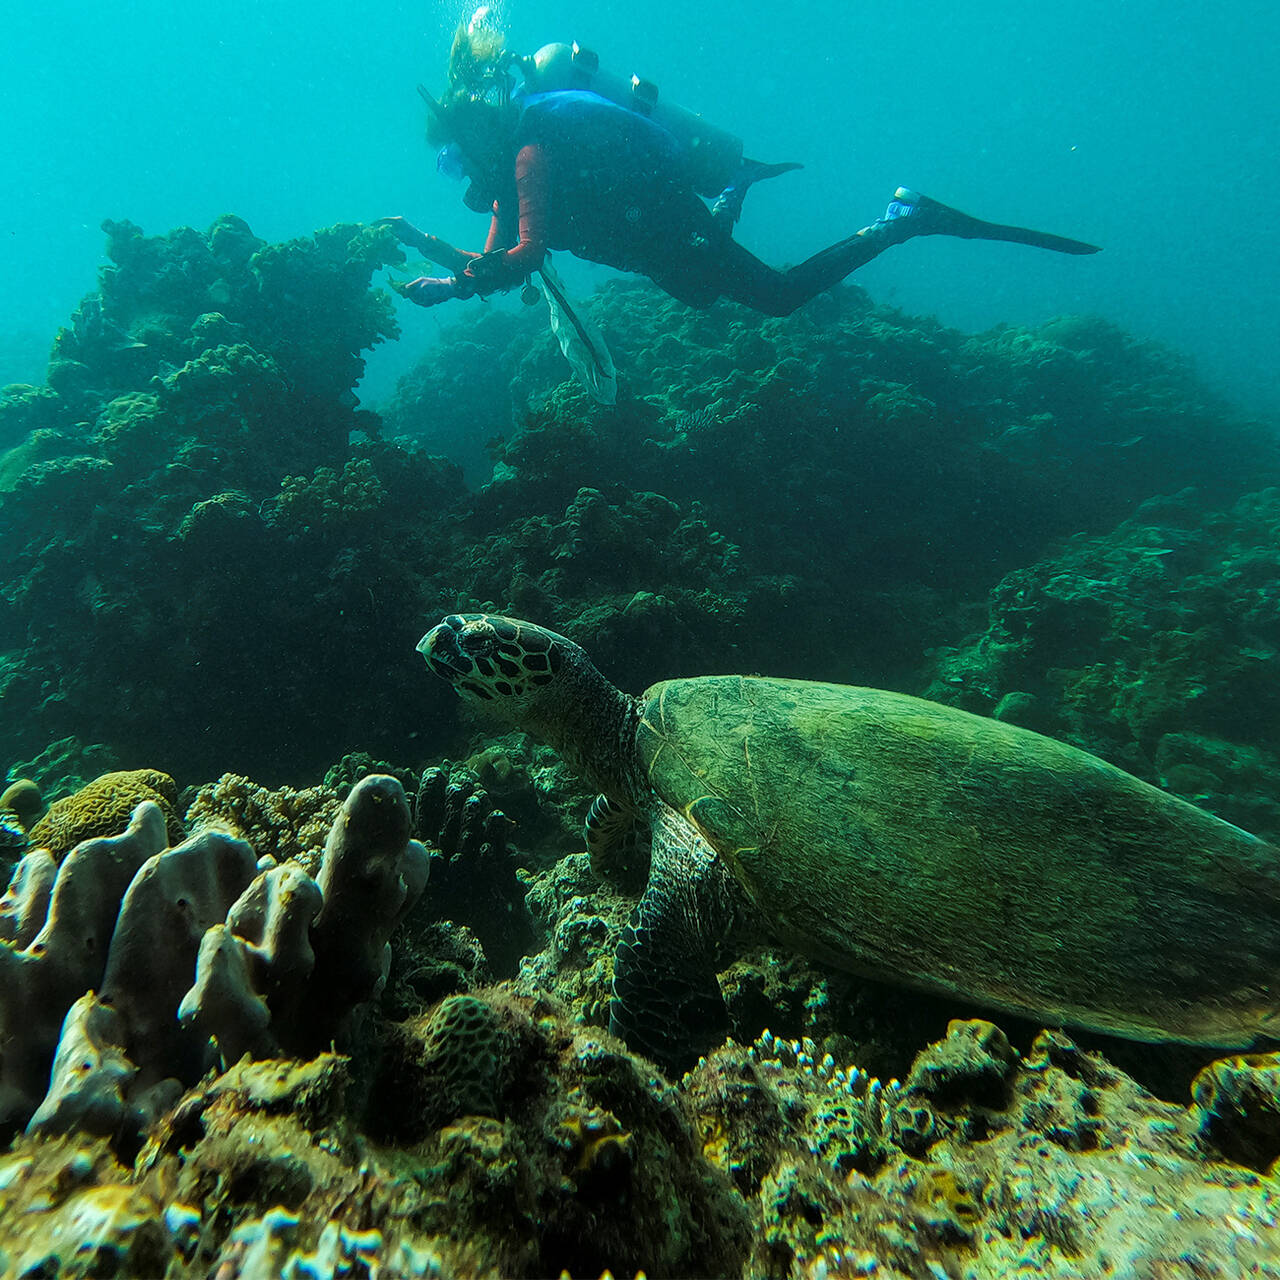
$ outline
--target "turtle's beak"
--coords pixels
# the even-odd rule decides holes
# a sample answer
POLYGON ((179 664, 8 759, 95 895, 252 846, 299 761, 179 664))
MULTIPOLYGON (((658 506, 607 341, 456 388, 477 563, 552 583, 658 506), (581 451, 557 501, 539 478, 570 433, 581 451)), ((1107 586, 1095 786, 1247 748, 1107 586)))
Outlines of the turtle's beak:
POLYGON ((431 629, 416 646, 435 675, 452 683, 472 673, 474 663, 461 652, 456 629, 451 624, 451 619, 447 619, 431 629))

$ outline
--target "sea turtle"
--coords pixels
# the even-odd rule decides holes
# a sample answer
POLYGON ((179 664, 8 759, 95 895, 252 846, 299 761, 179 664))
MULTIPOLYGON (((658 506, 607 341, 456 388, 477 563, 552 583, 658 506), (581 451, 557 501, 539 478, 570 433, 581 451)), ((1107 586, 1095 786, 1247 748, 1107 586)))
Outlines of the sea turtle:
POLYGON ((780 940, 821 963, 969 1000, 1053 1024, 1069 1024, 1135 1039, 1239 1047, 1280 1032, 1280 849, 1082 751, 1026 729, 894 692, 822 683, 730 675, 668 680, 632 697, 611 686, 576 643, 537 625, 496 615, 470 614, 445 617, 418 645, 432 671, 499 717, 545 740, 604 794, 609 822, 596 821, 595 839, 618 833, 631 815, 652 830, 648 881, 616 954, 611 1024, 635 1048, 672 1067, 722 1034, 727 1019, 714 972, 715 949, 743 892, 780 940))

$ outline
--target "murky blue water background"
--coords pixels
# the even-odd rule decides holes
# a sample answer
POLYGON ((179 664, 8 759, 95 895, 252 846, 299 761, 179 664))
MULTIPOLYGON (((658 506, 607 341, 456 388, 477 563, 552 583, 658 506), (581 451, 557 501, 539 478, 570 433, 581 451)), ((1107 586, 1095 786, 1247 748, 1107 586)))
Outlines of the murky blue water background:
MULTIPOLYGON (((1072 312, 1098 313, 1193 355, 1208 380, 1251 409, 1279 407, 1280 188, 1274 146, 1280 127, 1280 9, 1268 0, 1172 3, 1149 0, 1026 0, 764 3, 760 0, 705 0, 700 4, 509 0, 504 11, 512 48, 527 52, 550 40, 577 40, 597 50, 604 66, 654 79, 665 95, 740 133, 753 157, 802 160, 807 168, 753 192, 738 236, 768 261, 794 262, 876 217, 896 184, 910 185, 973 213, 1093 240, 1107 249, 1094 259, 1072 259, 1005 246, 930 239, 891 252, 856 277, 879 298, 969 329, 1072 312)), ((485 221, 461 208, 459 189, 435 175, 414 83, 441 89, 450 34, 471 5, 382 3, 137 0, 124 6, 49 0, 41 5, 6 6, 0 44, 0 380, 41 380, 50 338, 93 284, 103 245, 102 218, 130 218, 152 233, 237 212, 264 238, 299 236, 328 223, 399 213, 462 245, 479 246, 485 221)), ((373 399, 448 318, 405 308, 406 339, 372 360, 373 399)))

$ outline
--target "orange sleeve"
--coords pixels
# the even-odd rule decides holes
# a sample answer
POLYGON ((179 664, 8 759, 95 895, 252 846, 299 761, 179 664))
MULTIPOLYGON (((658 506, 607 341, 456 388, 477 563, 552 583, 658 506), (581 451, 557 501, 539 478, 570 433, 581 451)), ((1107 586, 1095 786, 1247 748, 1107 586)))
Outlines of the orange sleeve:
POLYGON ((521 149, 516 158, 516 178, 519 203, 519 244, 507 253, 508 261, 515 261, 519 266, 521 274, 527 274, 539 265, 548 248, 548 219, 549 185, 546 161, 540 147, 529 145, 521 149))
POLYGON ((492 215, 490 227, 483 251, 487 253, 501 247, 501 222, 499 204, 495 201, 492 208, 492 215))
MULTIPOLYGON (((549 182, 545 157, 540 147, 527 144, 517 155, 515 164, 516 186, 519 210, 517 245, 507 249, 497 269, 487 263, 481 281, 469 268, 465 274, 472 276, 486 291, 510 287, 538 268, 548 249, 548 220, 549 182)), ((487 255, 502 247, 504 218, 499 203, 495 203, 485 250, 487 255)))

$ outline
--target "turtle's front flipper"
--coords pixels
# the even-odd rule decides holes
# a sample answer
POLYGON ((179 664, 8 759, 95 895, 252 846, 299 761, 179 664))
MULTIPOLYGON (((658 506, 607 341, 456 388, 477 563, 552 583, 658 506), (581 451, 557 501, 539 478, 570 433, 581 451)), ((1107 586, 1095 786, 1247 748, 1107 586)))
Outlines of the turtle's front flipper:
POLYGON ((718 945, 732 927, 736 885, 720 859, 686 821, 670 810, 664 810, 654 822, 650 881, 621 938, 616 952, 610 1026, 634 1051, 648 1056, 667 1071, 681 1071, 724 1040, 729 1019, 715 974, 718 945))
POLYGON ((584 824, 584 834, 591 867, 596 874, 629 894, 639 893, 647 883, 651 860, 649 828, 632 807, 603 794, 596 797, 589 809, 584 824))

